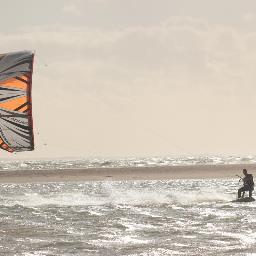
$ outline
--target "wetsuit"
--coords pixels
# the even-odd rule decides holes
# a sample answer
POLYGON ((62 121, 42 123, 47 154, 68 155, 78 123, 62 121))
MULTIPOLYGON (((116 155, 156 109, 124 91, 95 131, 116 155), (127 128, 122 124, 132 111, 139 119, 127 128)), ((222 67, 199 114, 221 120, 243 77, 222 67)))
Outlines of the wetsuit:
POLYGON ((243 177, 244 186, 239 189, 238 192, 238 198, 242 197, 241 196, 241 193, 247 191, 249 191, 249 197, 252 197, 252 192, 254 189, 254 183, 252 174, 246 174, 244 178, 243 177))

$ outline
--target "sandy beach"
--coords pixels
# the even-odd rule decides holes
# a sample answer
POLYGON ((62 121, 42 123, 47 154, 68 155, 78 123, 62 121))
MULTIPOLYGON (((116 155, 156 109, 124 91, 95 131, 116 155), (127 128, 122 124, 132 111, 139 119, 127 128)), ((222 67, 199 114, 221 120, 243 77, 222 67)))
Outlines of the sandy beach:
POLYGON ((234 178, 237 174, 242 176, 242 169, 247 168, 249 172, 253 174, 256 169, 256 164, 232 164, 228 165, 202 165, 180 166, 156 167, 144 167, 122 168, 102 168, 80 169, 43 170, 22 170, 0 171, 0 183, 22 183, 45 182, 90 181, 115 180, 157 180, 180 179, 224 178, 234 178))

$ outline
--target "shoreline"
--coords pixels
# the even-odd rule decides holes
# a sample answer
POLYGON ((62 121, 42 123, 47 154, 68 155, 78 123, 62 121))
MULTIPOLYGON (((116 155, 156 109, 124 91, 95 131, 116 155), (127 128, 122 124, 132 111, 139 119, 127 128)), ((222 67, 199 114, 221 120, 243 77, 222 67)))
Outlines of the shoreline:
POLYGON ((54 169, 40 170, 20 170, 0 171, 0 183, 39 183, 56 182, 101 181, 142 180, 164 180, 187 179, 203 179, 226 178, 235 178, 235 174, 242 176, 242 169, 244 168, 248 169, 248 172, 253 174, 256 170, 256 164, 228 164, 226 165, 197 165, 175 166, 151 167, 134 167, 112 168, 99 168, 77 169, 60 169, 52 170, 54 169))

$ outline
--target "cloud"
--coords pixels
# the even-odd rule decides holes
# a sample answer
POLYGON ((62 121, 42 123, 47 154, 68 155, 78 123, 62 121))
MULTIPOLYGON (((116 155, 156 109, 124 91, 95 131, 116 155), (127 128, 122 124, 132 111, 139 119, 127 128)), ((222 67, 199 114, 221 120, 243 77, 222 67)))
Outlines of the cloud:
MULTIPOLYGON (((251 67, 256 64, 254 57, 256 53, 255 40, 255 33, 247 34, 233 28, 227 27, 209 26, 206 21, 182 17, 175 17, 157 26, 141 27, 132 27, 120 30, 108 30, 90 29, 86 27, 50 27, 29 28, 31 29, 14 34, 7 34, 1 35, 1 47, 7 51, 28 48, 35 49, 39 60, 43 59, 50 67, 54 67, 56 75, 54 79, 66 70, 74 70, 78 79, 83 76, 83 81, 87 81, 91 91, 105 91, 109 88, 120 91, 120 87, 133 88, 146 88, 153 89, 156 83, 161 88, 167 88, 172 85, 171 90, 182 88, 197 88, 206 84, 208 88, 233 88, 241 84, 253 85, 254 81, 254 72, 251 67)), ((65 81, 70 80, 65 73, 65 81)), ((131 89, 124 89, 125 93, 131 89)))
POLYGON ((35 68, 33 93, 35 121, 39 130, 47 139, 49 145, 47 150, 39 146, 39 154, 69 154, 78 155, 82 152, 87 155, 96 153, 104 155, 151 154, 174 152, 184 153, 193 152, 211 152, 230 151, 239 141, 242 151, 254 146, 249 135, 253 136, 256 125, 252 117, 256 104, 254 98, 255 91, 256 33, 244 33, 239 28, 209 25, 206 21, 187 17, 173 17, 157 25, 151 26, 135 26, 124 29, 93 29, 85 26, 77 27, 32 27, 13 34, 0 34, 1 50, 8 51, 28 48, 36 50, 35 68), (241 122, 247 122, 246 130, 241 122), (164 143, 163 139, 174 143, 164 143), (68 142, 70 151, 65 146, 68 142))
POLYGON ((74 4, 69 4, 65 6, 64 6, 62 10, 65 14, 69 14, 77 16, 80 16, 81 14, 81 12, 79 8, 74 4))
POLYGON ((82 14, 82 10, 83 12, 85 8, 86 10, 86 6, 90 6, 102 4, 106 4, 109 0, 83 0, 85 1, 78 0, 70 0, 63 6, 62 10, 64 14, 68 14, 76 16, 81 16, 82 14))
POLYGON ((243 15, 243 20, 247 22, 250 22, 255 20, 255 14, 250 12, 248 12, 243 15))

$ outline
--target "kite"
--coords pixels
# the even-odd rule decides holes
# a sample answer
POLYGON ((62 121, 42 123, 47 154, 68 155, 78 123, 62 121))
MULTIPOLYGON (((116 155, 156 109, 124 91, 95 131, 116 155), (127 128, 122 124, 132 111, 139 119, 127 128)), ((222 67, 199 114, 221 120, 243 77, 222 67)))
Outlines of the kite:
POLYGON ((12 53, 0 54, 0 148, 9 152, 15 152, 30 151, 34 150, 33 120, 32 119, 32 101, 31 94, 32 82, 33 64, 34 54, 29 51, 21 51, 12 53))

